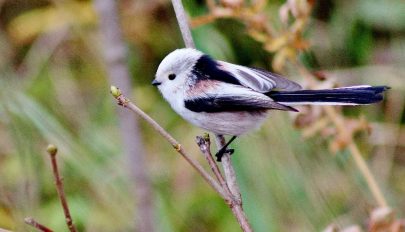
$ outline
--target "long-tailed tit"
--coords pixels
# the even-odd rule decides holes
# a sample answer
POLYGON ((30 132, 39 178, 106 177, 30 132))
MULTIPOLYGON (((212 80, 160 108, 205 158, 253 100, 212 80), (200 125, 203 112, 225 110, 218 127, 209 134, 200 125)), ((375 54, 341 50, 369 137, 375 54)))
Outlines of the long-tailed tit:
POLYGON ((292 105, 359 105, 375 103, 383 99, 382 93, 386 90, 387 86, 357 86, 319 90, 302 90, 300 85, 281 76, 261 69, 247 67, 233 64, 222 61, 216 61, 198 50, 187 48, 176 50, 167 55, 160 64, 152 84, 157 86, 162 95, 170 104, 172 108, 186 120, 199 127, 218 134, 233 136, 229 143, 216 154, 219 161, 228 145, 238 136, 259 127, 266 118, 269 110, 297 111, 292 105))

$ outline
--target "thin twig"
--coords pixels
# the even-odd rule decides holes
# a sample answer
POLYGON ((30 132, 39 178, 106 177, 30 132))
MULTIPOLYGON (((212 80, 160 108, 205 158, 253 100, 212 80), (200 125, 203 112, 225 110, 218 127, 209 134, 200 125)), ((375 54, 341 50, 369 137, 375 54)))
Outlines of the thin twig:
POLYGON ((61 203, 64 213, 66 221, 68 227, 71 232, 77 232, 77 230, 73 222, 73 220, 71 216, 69 208, 64 191, 62 178, 60 176, 56 159, 57 149, 54 145, 48 145, 47 150, 49 154, 51 159, 51 163, 57 191, 59 199, 60 199, 61 203))
POLYGON ((54 231, 45 226, 41 224, 31 217, 28 217, 24 219, 24 222, 29 225, 30 225, 35 228, 39 230, 39 231, 46 232, 52 232, 54 231))
POLYGON ((364 159, 358 147, 354 142, 350 142, 348 146, 349 149, 358 168, 363 175, 363 176, 368 184, 370 190, 377 202, 380 207, 388 207, 387 201, 386 200, 383 195, 374 177, 364 159))
POLYGON ((195 48, 195 44, 191 34, 191 32, 188 20, 183 6, 181 0, 172 0, 172 3, 176 16, 181 32, 186 47, 191 48, 195 48))
POLYGON ((224 190, 230 194, 232 194, 231 193, 225 180, 220 170, 211 153, 210 148, 211 143, 210 141, 209 134, 207 134, 203 137, 199 136, 196 137, 196 142, 207 161, 212 171, 221 185, 224 190))
MULTIPOLYGON (((224 178, 211 154, 210 149, 210 142, 209 137, 203 138, 197 135, 197 143, 208 162, 212 170, 220 182, 220 183, 225 191, 230 197, 230 201, 227 202, 241 227, 243 231, 247 231, 248 232, 253 231, 243 210, 240 192, 236 182, 236 177, 231 161, 229 153, 225 153, 222 158, 221 161, 224 167, 225 179, 224 178)), ((225 141, 222 135, 217 135, 217 141, 221 142, 221 147, 225 145, 225 141)))
POLYGON ((356 165, 367 183, 373 196, 377 202, 379 206, 384 207, 388 206, 387 202, 384 197, 381 190, 376 182, 375 178, 371 172, 362 156, 360 151, 357 146, 353 141, 351 135, 347 135, 344 122, 342 118, 337 114, 334 108, 329 106, 325 106, 325 110, 327 114, 331 119, 335 125, 338 130, 344 137, 349 139, 348 144, 348 148, 352 155, 356 165))
MULTIPOLYGON (((233 204, 232 211, 236 218, 243 231, 248 232, 252 232, 253 230, 243 209, 242 200, 239 187, 237 183, 236 176, 231 160, 230 153, 226 152, 222 157, 221 161, 223 168, 227 185, 232 195, 233 204)), ((226 144, 225 139, 223 135, 216 135, 216 141, 218 149, 222 148, 226 144)))
MULTIPOLYGON (((237 204, 241 205, 242 203, 240 191, 239 187, 237 183, 236 176, 231 160, 230 154, 231 153, 227 152, 222 156, 221 162, 224 172, 226 181, 229 188, 234 198, 237 202, 237 204)), ((225 146, 226 142, 224 136, 222 135, 216 135, 216 140, 217 148, 220 149, 225 146)))
POLYGON ((118 104, 124 107, 129 109, 145 120, 161 135, 172 145, 179 154, 183 156, 186 160, 208 183, 225 201, 229 200, 227 195, 216 180, 209 174, 205 171, 203 167, 186 152, 178 141, 175 139, 163 128, 153 119, 148 115, 140 109, 128 99, 124 96, 122 94, 118 88, 112 85, 111 90, 112 95, 116 98, 118 104))

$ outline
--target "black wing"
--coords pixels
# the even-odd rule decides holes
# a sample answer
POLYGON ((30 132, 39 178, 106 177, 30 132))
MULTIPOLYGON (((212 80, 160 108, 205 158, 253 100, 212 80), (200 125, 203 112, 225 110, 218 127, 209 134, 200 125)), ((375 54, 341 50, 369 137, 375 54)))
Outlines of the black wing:
POLYGON ((250 96, 232 96, 220 95, 222 96, 214 95, 207 95, 201 98, 197 98, 189 99, 185 100, 185 107, 190 110, 194 112, 205 112, 210 113, 227 112, 250 111, 250 112, 264 110, 272 109, 290 111, 298 111, 290 106, 283 105, 273 101, 269 99, 254 98, 250 96))

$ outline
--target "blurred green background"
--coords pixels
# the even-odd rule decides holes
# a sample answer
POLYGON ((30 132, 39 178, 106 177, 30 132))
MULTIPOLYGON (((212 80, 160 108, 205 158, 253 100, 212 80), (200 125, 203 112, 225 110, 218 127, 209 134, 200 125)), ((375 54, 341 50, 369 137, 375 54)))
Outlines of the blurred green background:
MULTIPOLYGON (((59 146, 59 161, 73 218, 80 231, 129 231, 135 228, 133 217, 136 211, 131 183, 122 150, 115 102, 110 95, 96 15, 91 1, 56 0, 0 0, 0 227, 17 231, 33 231, 23 223, 24 216, 32 216, 57 231, 66 230, 63 214, 56 194, 48 157, 44 149, 49 142, 59 146)), ((371 0, 339 1, 328 0, 315 3, 311 21, 305 34, 311 45, 309 51, 299 57, 311 71, 322 70, 342 84, 361 84, 388 85, 392 87, 382 104, 344 109, 345 114, 355 117, 363 114, 370 122, 372 129, 371 135, 361 134, 356 140, 389 203, 401 217, 405 211, 405 131, 404 127, 405 73, 405 4, 402 0, 382 1, 371 0)), ((363 224, 376 203, 346 150, 333 155, 328 148, 328 138, 317 136, 310 139, 302 138, 301 131, 295 128, 289 115, 284 112, 274 112, 261 129, 239 139, 234 144, 235 152, 233 159, 244 202, 244 207, 255 231, 320 231, 332 222, 342 225, 363 224)), ((133 93, 137 105, 149 114, 182 143, 184 148, 205 164, 194 141, 195 135, 201 135, 203 131, 189 124, 174 113, 150 83, 159 63, 170 51, 184 46, 170 1, 164 0, 122 0, 119 6, 122 27, 128 51, 128 63, 134 84, 133 93)), ((228 208, 216 194, 162 138, 140 119, 142 139, 146 148, 147 174, 152 182, 156 231, 239 231, 239 226, 228 208)), ((226 19, 217 21, 194 29, 193 34, 198 48, 217 58, 241 64, 271 69, 272 54, 265 52, 260 44, 246 34, 245 26, 236 20, 226 19)), ((207 12, 206 2, 199 0, 184 0, 185 7, 191 16, 202 15, 207 12)), ((266 14, 278 25, 278 10, 284 1, 269 1, 266 6, 266 14)))

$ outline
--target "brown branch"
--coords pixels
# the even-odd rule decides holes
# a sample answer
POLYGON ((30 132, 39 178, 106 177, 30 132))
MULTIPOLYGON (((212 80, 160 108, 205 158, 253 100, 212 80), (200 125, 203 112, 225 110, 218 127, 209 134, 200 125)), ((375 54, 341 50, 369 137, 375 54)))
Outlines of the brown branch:
POLYGON ((111 90, 112 95, 116 98, 118 104, 130 110, 142 118, 148 123, 163 137, 168 141, 183 158, 185 158, 188 163, 200 174, 217 193, 219 193, 221 197, 225 200, 229 200, 227 195, 215 179, 209 174, 205 171, 203 167, 186 152, 178 141, 174 138, 152 118, 140 109, 124 96, 122 94, 120 90, 116 87, 112 85, 111 90))
POLYGON ((74 224, 73 225, 73 220, 71 216, 69 208, 64 191, 62 178, 60 176, 59 172, 56 158, 57 150, 56 146, 50 144, 47 148, 47 152, 49 153, 51 159, 51 163, 57 191, 64 213, 66 221, 68 227, 71 232, 77 232, 77 230, 74 224))
POLYGON ((236 15, 233 11, 226 8, 220 7, 218 7, 214 9, 211 9, 211 13, 193 18, 190 23, 192 27, 198 27, 212 22, 220 18, 228 18, 237 17, 237 13, 236 15))
POLYGON ((211 153, 210 148, 211 144, 209 136, 209 134, 205 134, 204 137, 198 136, 196 138, 196 142, 207 161, 212 171, 221 185, 224 190, 229 194, 231 194, 226 182, 220 170, 211 153))
MULTIPOLYGON (((231 209, 241 227, 243 231, 253 231, 243 210, 240 192, 238 186, 236 182, 236 177, 231 161, 229 152, 224 154, 221 161, 223 165, 225 176, 225 180, 224 178, 211 154, 210 149, 210 140, 208 136, 203 137, 197 136, 196 141, 199 146, 201 151, 207 160, 213 172, 219 181, 221 185, 225 191, 229 196, 230 201, 227 201, 227 203, 231 209)), ((221 147, 225 145, 225 141, 223 136, 217 134, 217 140, 221 147)))
POLYGON ((45 226, 41 224, 31 217, 28 217, 24 219, 24 222, 29 225, 39 230, 39 231, 46 232, 52 232, 54 231, 45 226))
MULTIPOLYGON (((221 161, 224 172, 227 185, 232 195, 232 199, 233 203, 232 211, 241 227, 243 231, 247 232, 253 231, 246 215, 243 210, 242 204, 242 200, 239 187, 237 183, 236 176, 231 160, 230 153, 226 152, 222 157, 221 161)), ((227 144, 223 135, 216 135, 216 142, 218 150, 227 144)))
MULTIPOLYGON (((137 118, 130 114, 126 113, 123 109, 117 108, 124 155, 127 161, 127 168, 136 187, 134 190, 135 206, 137 211, 135 217, 136 231, 143 232, 147 232, 154 231, 153 197, 151 184, 147 174, 144 146, 138 125, 137 118)), ((120 1, 110 0, 95 0, 94 5, 99 17, 99 28, 103 45, 102 50, 104 54, 105 61, 108 73, 109 82, 113 85, 121 86, 123 92, 128 94, 132 92, 132 83, 129 70, 127 64, 127 59, 128 49, 124 42, 119 21, 117 5, 120 1)))

